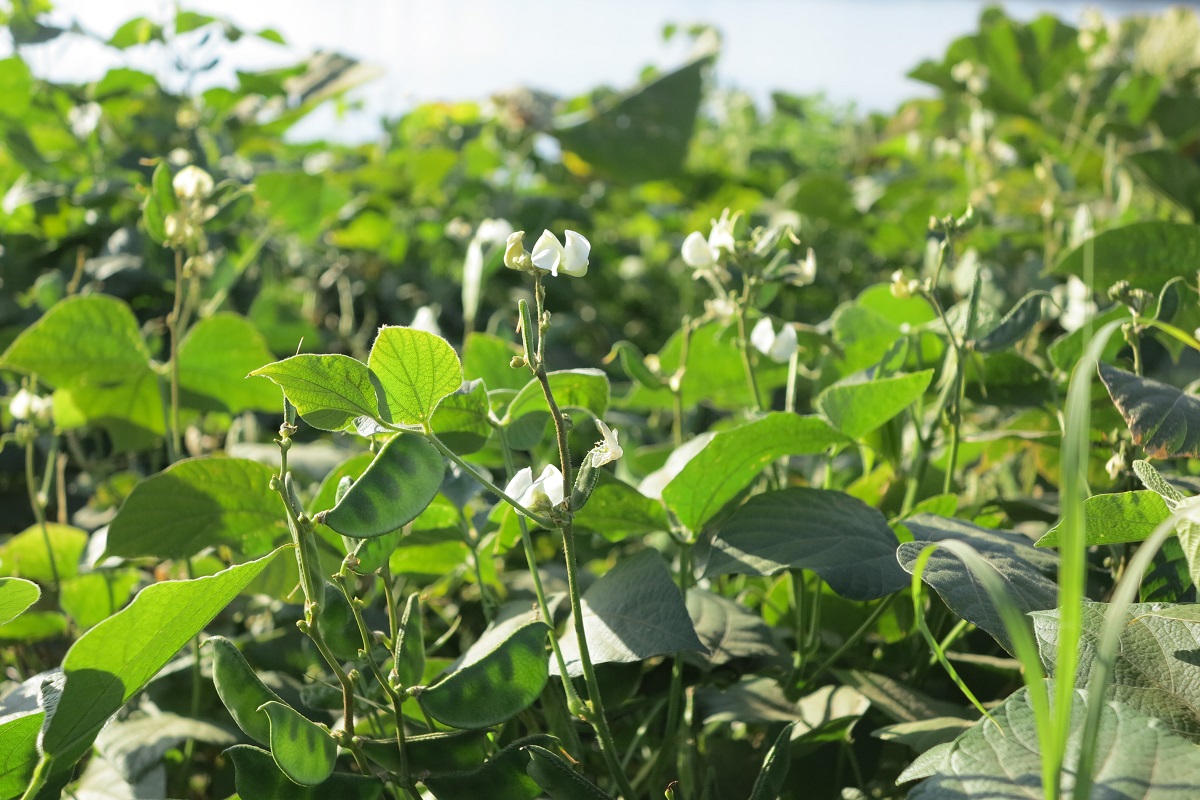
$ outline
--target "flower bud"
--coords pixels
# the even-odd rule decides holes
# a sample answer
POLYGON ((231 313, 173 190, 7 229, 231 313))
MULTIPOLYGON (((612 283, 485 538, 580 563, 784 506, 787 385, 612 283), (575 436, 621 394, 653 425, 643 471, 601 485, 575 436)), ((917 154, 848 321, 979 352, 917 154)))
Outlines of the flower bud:
POLYGON ((523 246, 524 231, 516 231, 507 236, 504 258, 505 267, 516 270, 527 270, 530 266, 529 254, 525 250, 523 246))
POLYGON ((185 167, 178 173, 174 177, 172 184, 176 195, 179 199, 187 201, 201 201, 207 198, 212 192, 214 188, 214 182, 210 174, 193 164, 185 167))

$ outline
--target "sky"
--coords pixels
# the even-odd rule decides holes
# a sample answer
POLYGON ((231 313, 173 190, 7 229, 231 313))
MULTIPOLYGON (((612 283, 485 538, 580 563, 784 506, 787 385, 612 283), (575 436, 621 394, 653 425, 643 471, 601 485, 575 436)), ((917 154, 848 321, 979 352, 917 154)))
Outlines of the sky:
MULTIPOLYGON (((904 75, 924 58, 938 58, 952 39, 974 30, 985 3, 968 0, 492 0, 194 0, 187 8, 224 17, 247 30, 275 28, 288 40, 286 48, 248 37, 222 51, 222 64, 204 78, 204 84, 233 82, 235 69, 258 69, 289 64, 316 50, 340 51, 381 69, 381 77, 353 93, 362 108, 339 116, 332 108, 312 116, 292 134, 301 139, 318 136, 350 141, 372 138, 382 115, 396 115, 424 101, 480 99, 523 84, 568 97, 600 85, 631 86, 644 65, 669 66, 683 59, 685 42, 664 43, 660 32, 667 23, 716 25, 725 38, 716 73, 719 85, 744 89, 763 100, 775 89, 801 94, 823 93, 838 105, 852 103, 861 110, 890 111, 903 99, 929 91, 904 75)), ((64 37, 26 54, 36 71, 47 78, 86 80, 119 63, 122 56, 80 37, 64 37)), ((77 19, 86 29, 108 36, 126 19, 141 15, 160 21, 169 18, 173 4, 156 0, 59 0, 55 8, 59 19, 77 19)), ((1026 20, 1046 11, 1077 23, 1086 7, 1102 8, 1106 14, 1149 13, 1174 4, 1155 0, 1100 2, 1012 0, 1003 4, 1010 14, 1026 20)), ((170 73, 168 54, 159 47, 125 55, 126 60, 161 77, 170 73)))

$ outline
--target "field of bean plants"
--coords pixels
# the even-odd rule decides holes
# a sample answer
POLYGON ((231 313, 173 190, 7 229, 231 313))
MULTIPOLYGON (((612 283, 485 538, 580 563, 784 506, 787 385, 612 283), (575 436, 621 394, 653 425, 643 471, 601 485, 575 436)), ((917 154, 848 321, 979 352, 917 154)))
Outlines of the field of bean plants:
POLYGON ((0 13, 14 47, 0 72, 0 799, 147 800, 479 800, 955 800, 1195 800, 1200 794, 1200 428, 1200 295, 1200 18, 1186 9, 1116 20, 1013 19, 998 9, 909 75, 934 90, 885 116, 777 91, 766 104, 720 84, 720 34, 706 27, 665 29, 664 36, 692 46, 687 60, 572 99, 517 89, 486 100, 425 104, 383 123, 375 141, 350 146, 288 135, 313 110, 345 100, 372 72, 350 57, 322 52, 284 69, 238 72, 233 85, 190 91, 245 36, 282 44, 280 34, 181 9, 167 22, 133 18, 100 43, 124 60, 149 47, 171 54, 171 80, 122 65, 85 84, 47 81, 32 69, 41 46, 89 32, 48 22, 44 0, 18 0, 0 13))

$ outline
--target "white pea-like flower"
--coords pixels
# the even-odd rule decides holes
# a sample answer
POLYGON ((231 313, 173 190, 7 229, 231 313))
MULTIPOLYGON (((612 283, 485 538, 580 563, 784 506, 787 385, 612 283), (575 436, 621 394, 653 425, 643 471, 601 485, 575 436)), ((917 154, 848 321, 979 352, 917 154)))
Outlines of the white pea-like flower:
POLYGON ((789 324, 783 324, 779 332, 775 332, 772 322, 769 318, 764 317, 756 325, 751 333, 751 344, 761 353, 779 363, 787 362, 798 349, 798 342, 795 328, 789 324))
POLYGON ((719 251, 724 250, 731 253, 735 250, 736 241, 734 235, 734 228, 736 221, 736 217, 731 218, 729 209, 725 208, 722 213, 720 219, 712 221, 712 227, 708 239, 708 244, 715 258, 719 255, 719 251))
POLYGON ((9 412, 15 420, 32 421, 42 423, 48 422, 52 411, 52 398, 38 396, 23 388, 14 395, 9 404, 9 412))
POLYGON ((547 465, 538 478, 534 480, 531 467, 526 467, 516 473, 506 487, 505 493, 517 501, 521 506, 532 511, 542 511, 561 505, 564 499, 563 478, 559 468, 553 465, 547 465))
POLYGON ((595 445, 588 455, 592 468, 598 468, 617 460, 622 457, 623 451, 618 441, 618 431, 611 429, 602 421, 597 419, 596 424, 602 436, 602 440, 595 445))
POLYGON ((182 200, 199 202, 205 200, 212 192, 214 188, 213 178, 204 170, 194 165, 187 165, 175 175, 172 183, 176 196, 182 200))
POLYGON ((686 237, 681 248, 681 254, 685 263, 692 268, 700 269, 708 267, 715 263, 715 258, 706 238, 697 230, 686 237))
POLYGON ((534 266, 557 277, 560 270, 565 274, 572 277, 582 277, 586 274, 589 263, 590 245, 587 239, 577 232, 569 230, 565 231, 565 245, 559 241, 555 235, 546 229, 536 242, 530 257, 534 266))

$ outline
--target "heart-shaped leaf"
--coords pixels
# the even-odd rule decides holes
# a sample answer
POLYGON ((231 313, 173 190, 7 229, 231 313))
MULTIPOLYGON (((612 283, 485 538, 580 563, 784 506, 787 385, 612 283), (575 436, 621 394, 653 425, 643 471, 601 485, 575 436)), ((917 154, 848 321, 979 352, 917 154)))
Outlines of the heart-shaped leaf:
POLYGON ((808 569, 818 573, 837 593, 854 600, 872 600, 902 589, 908 584, 908 575, 896 562, 895 554, 899 541, 881 512, 842 492, 802 487, 795 487, 754 496, 730 516, 713 539, 713 549, 704 572, 706 576, 729 574, 773 575, 788 569, 808 569))
POLYGON ((6 624, 17 617, 40 598, 41 591, 37 585, 29 581, 16 578, 0 578, 0 625, 6 624))
POLYGON ((303 419, 315 428, 331 431, 355 430, 360 420, 379 420, 380 410, 375 377, 364 363, 348 356, 335 354, 325 355, 300 354, 256 369, 248 375, 266 377, 278 385, 303 419))
POLYGON ((839 382, 825 389, 814 402, 815 406, 834 427, 851 438, 858 439, 873 431, 898 414, 922 396, 932 380, 934 370, 925 370, 917 373, 890 376, 874 380, 864 380, 857 376, 839 382))
POLYGON ((1101 363, 1099 367, 1099 374, 1113 401, 1128 425, 1135 443, 1142 446, 1150 457, 1163 459, 1182 456, 1193 457, 1200 455, 1200 400, 1184 393, 1176 387, 1129 373, 1101 363))
POLYGON ((380 329, 370 352, 368 364, 383 390, 380 405, 383 421, 411 425, 428 423, 441 399, 459 389, 463 382, 462 368, 457 354, 445 339, 429 332, 401 326, 385 326, 380 329))
POLYGON ((206 410, 223 410, 235 415, 245 410, 276 411, 281 407, 278 391, 265 382, 246 380, 246 374, 275 359, 265 339, 249 320, 234 313, 220 313, 199 321, 189 331, 179 346, 178 354, 181 401, 188 407, 206 410))

